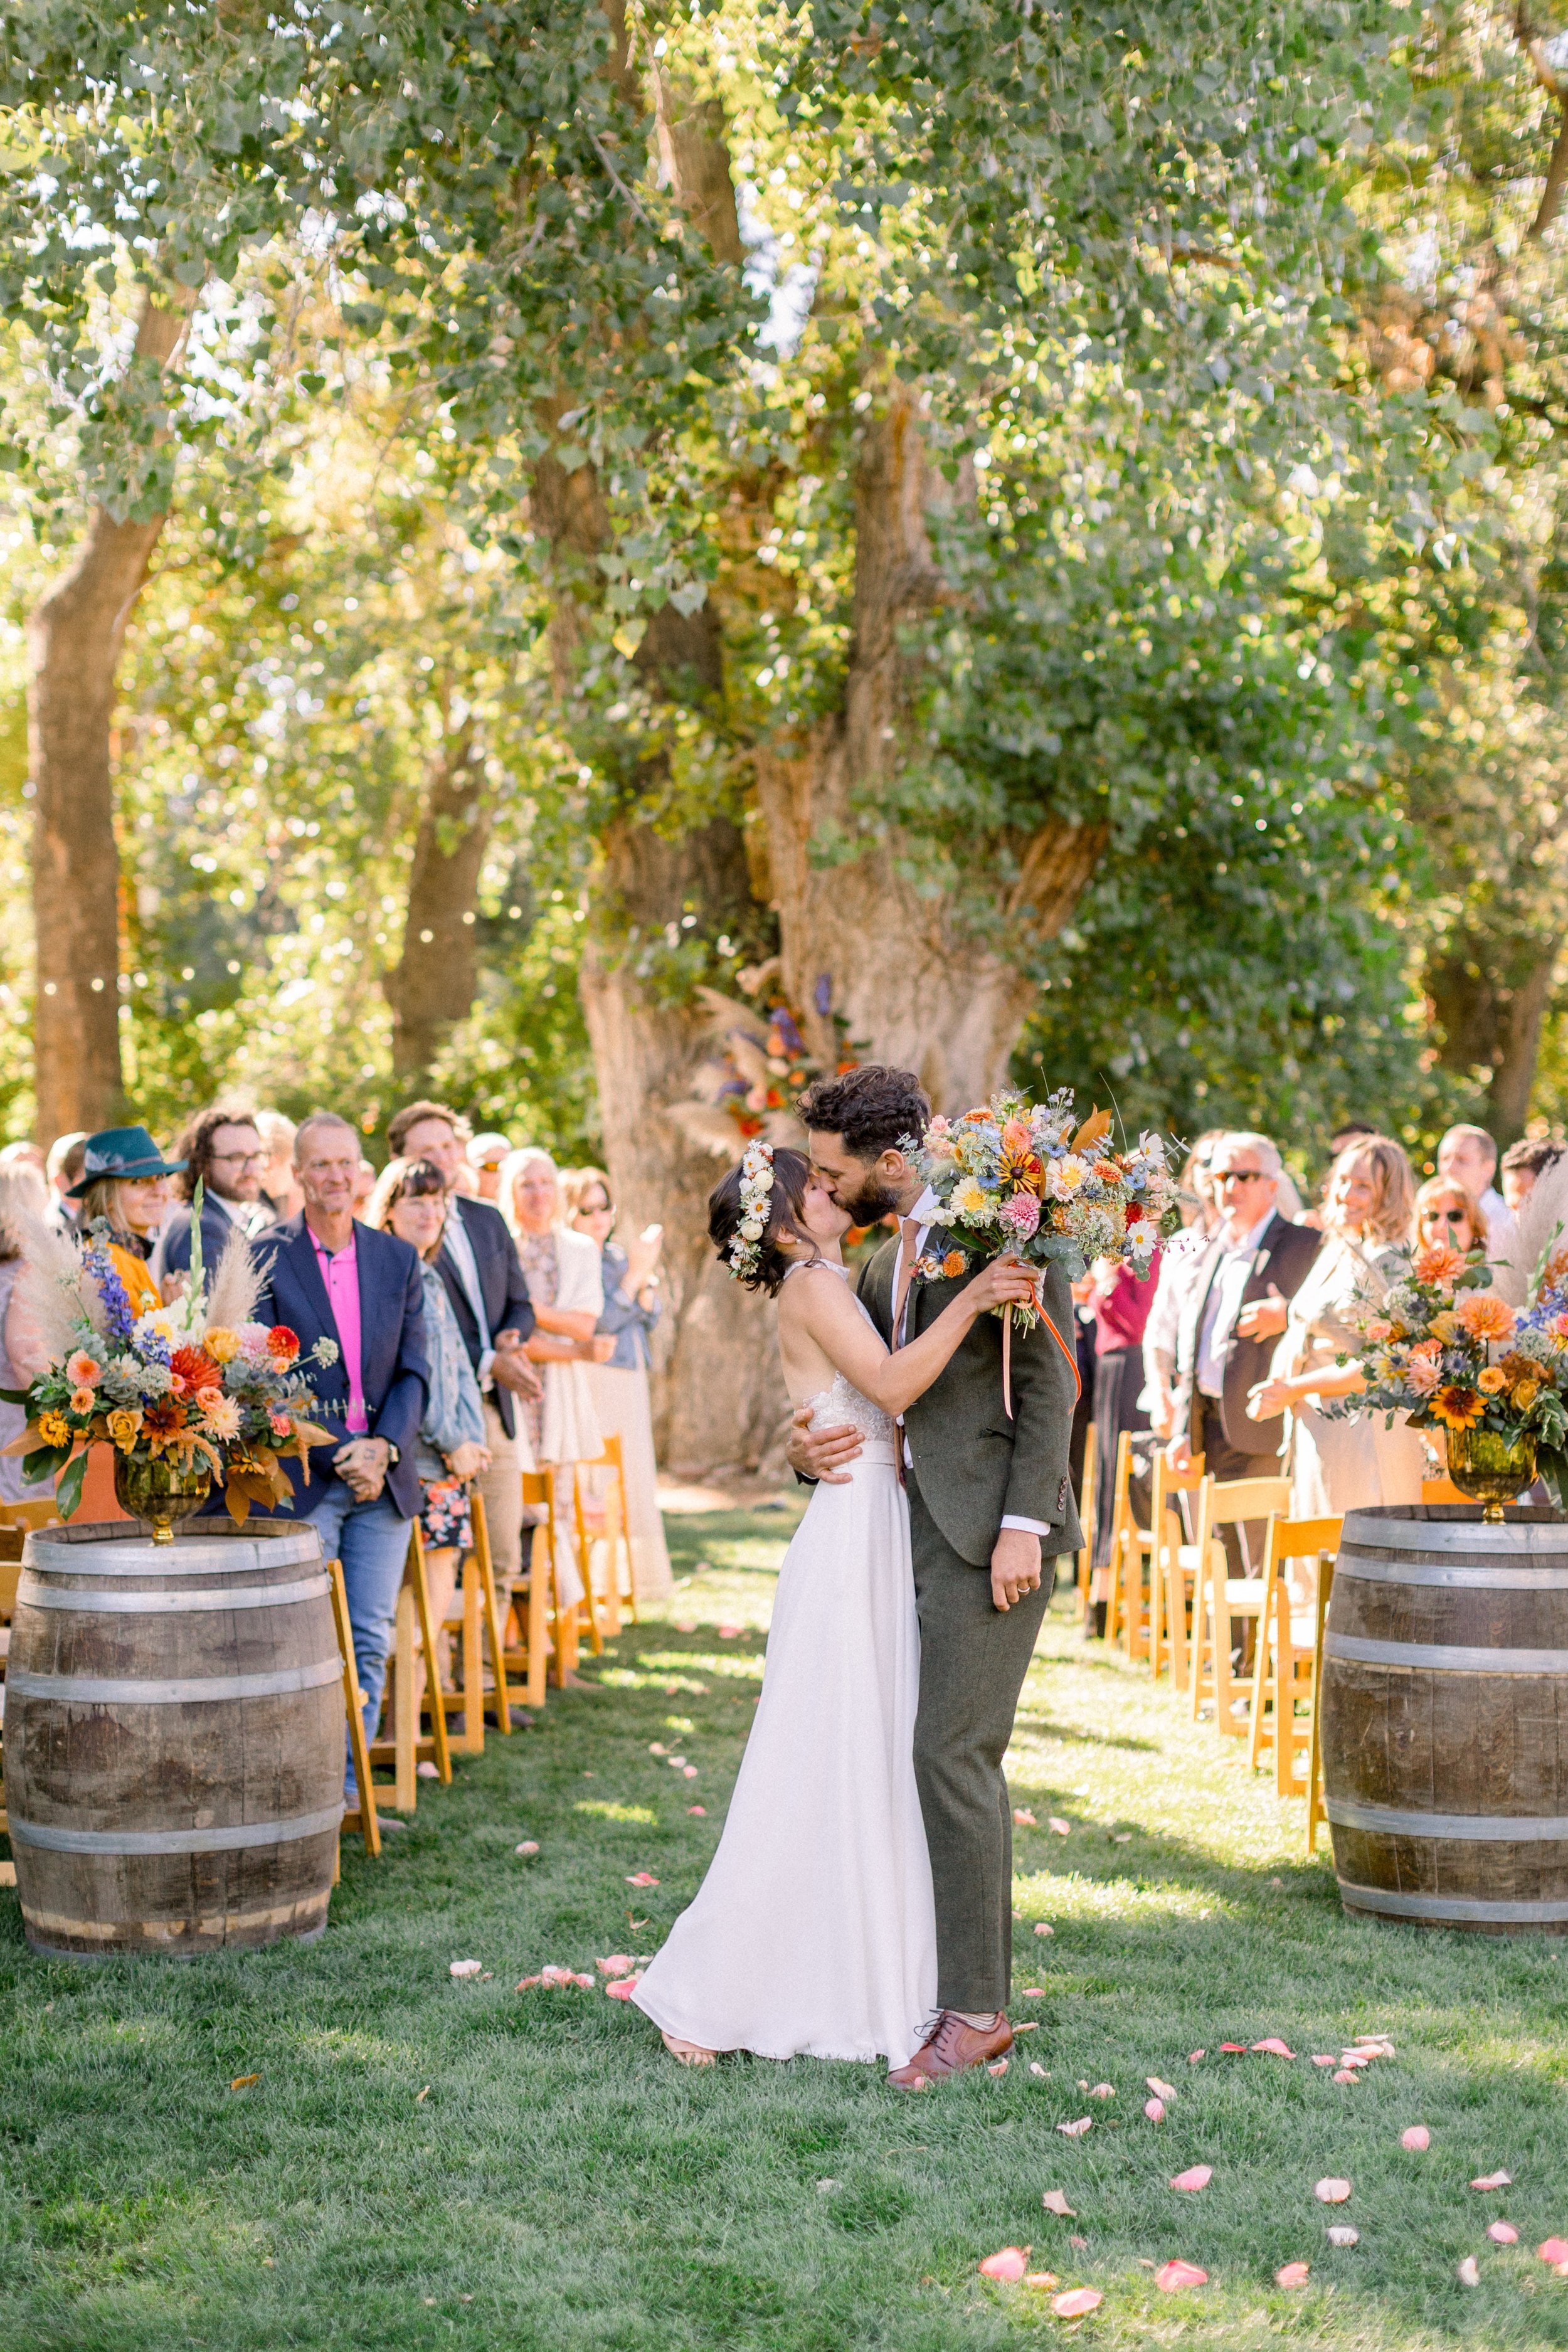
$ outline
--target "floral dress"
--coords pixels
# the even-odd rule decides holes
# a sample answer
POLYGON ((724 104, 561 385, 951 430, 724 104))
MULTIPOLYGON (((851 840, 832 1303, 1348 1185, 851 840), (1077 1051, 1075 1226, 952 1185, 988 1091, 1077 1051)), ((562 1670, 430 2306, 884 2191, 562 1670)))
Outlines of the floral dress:
POLYGON ((469 1482, 450 1475, 443 1457, 465 1443, 485 1443, 485 1423, 482 1398, 442 1281, 428 1261, 421 1268, 429 1377, 426 1407, 416 1453, 416 1465, 422 1486, 421 1530, 429 1548, 468 1549, 472 1542, 469 1482))

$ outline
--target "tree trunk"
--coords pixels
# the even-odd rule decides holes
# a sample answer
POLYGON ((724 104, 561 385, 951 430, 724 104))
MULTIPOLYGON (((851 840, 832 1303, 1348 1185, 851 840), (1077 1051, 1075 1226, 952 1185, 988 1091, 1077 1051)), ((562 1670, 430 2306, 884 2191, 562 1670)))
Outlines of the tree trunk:
POLYGON ((431 769, 416 842, 400 961, 384 983, 394 1015, 393 1063, 395 1076, 405 1091, 420 1092, 449 1030, 469 1014, 478 986, 474 919, 478 888, 491 824, 482 751, 476 748, 471 722, 448 736, 431 769))
POLYGON ((1536 1075, 1542 1031, 1563 934, 1544 937, 1532 933, 1502 938, 1471 932, 1450 943, 1442 960, 1428 968, 1426 985, 1443 1036, 1441 1066, 1485 1090, 1485 1120, 1501 1150, 1524 1131, 1536 1075))
MULTIPOLYGON (((32 884, 36 941, 35 1080, 37 1132, 42 1142, 72 1129, 96 1130, 119 1121, 125 1108, 119 1031, 119 866, 110 751, 118 665, 131 611, 143 583, 165 517, 118 521, 100 505, 69 570, 47 591, 29 619, 29 766, 35 798, 32 884)), ((165 367, 184 334, 187 316, 145 298, 135 348, 135 358, 165 367)))
POLYGON ((893 776, 908 739, 909 685, 898 632, 945 593, 926 538, 925 506, 930 485, 916 421, 908 397, 899 392, 867 434, 857 475, 856 622, 841 709, 794 754, 762 750, 755 763, 758 801, 765 822, 772 897, 779 911, 784 987, 805 1016, 816 1057, 830 1063, 836 1048, 835 1013, 868 1057, 914 1070, 939 1108, 964 1108, 1000 1085, 1036 992, 1023 966, 1029 948, 1066 922, 1105 847, 1102 830, 1056 823, 1006 845, 1014 875, 998 911, 1008 927, 1008 952, 998 954, 966 930, 942 897, 924 897, 900 871, 897 837, 879 841, 849 864, 814 865, 811 845, 826 827, 853 831, 856 802, 893 776))

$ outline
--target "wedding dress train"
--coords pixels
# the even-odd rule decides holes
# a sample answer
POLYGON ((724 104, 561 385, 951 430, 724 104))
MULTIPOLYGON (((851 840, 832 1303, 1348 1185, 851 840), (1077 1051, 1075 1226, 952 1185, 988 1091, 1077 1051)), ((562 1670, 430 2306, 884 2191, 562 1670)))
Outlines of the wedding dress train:
POLYGON ((700 1888, 632 1997, 666 2032, 717 2051, 907 2063, 935 2006, 937 1975, 932 1880, 911 1759, 920 1657, 906 1501, 896 1478, 893 1423, 840 1375, 812 1403, 814 1426, 854 1423, 865 1439, 847 1485, 818 1485, 782 1566, 767 1647, 763 1687, 720 1845, 700 1888))

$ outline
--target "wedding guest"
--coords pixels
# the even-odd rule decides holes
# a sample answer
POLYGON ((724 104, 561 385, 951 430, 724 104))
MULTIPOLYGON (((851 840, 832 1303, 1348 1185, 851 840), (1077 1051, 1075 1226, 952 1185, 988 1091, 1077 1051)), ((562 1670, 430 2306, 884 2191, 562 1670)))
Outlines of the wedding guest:
POLYGON ((1467 1254, 1474 1247, 1488 1245, 1488 1226, 1486 1217, 1474 1195, 1461 1182, 1437 1176, 1424 1183, 1415 1196, 1416 1242, 1421 1247, 1441 1243, 1467 1254))
POLYGON ((420 1157, 438 1169, 447 1191, 443 1241, 435 1263, 484 1401, 484 1441, 490 1460, 477 1485, 483 1502, 502 1622, 510 1592, 521 1575, 521 1473, 534 1459, 521 1436, 520 1411, 542 1393, 541 1379, 522 1349, 535 1328, 534 1310, 508 1224, 496 1207, 458 1193, 456 1180, 464 1163, 465 1127, 456 1112, 437 1101, 420 1100, 402 1108, 388 1124, 388 1145, 396 1158, 420 1157))
POLYGON ((353 1192, 353 1210, 356 1218, 366 1218, 370 1201, 374 1192, 378 1172, 371 1160, 362 1155, 358 1164, 353 1192))
MULTIPOLYGON (((310 1451, 307 1486, 298 1461, 285 1460, 297 1511, 318 1529, 323 1557, 341 1559, 367 1736, 373 1737, 379 1718, 395 1607, 408 1550, 410 1523, 422 1504, 416 1454, 428 1384, 420 1260, 411 1244, 353 1221, 351 1203, 361 1151, 358 1129, 335 1113, 315 1112, 295 1132, 293 1167, 304 1210, 264 1231, 253 1244, 267 1281, 255 1312, 259 1322, 290 1328, 306 1357, 321 1338, 339 1349, 331 1365, 311 1369, 317 1422, 330 1429, 329 1441, 310 1451)), ((358 1801, 351 1763, 345 1762, 349 1802, 358 1801)))
MULTIPOLYGON (((0 1389, 21 1389, 44 1368, 22 1327, 15 1294, 23 1262, 23 1240, 28 1219, 46 1217, 50 1195, 41 1171, 26 1161, 0 1165, 0 1389)), ((22 1457, 0 1453, 0 1502, 47 1500, 54 1492, 54 1478, 30 1483, 23 1475, 22 1457)), ((28 1422, 25 1406, 0 1402, 0 1449, 20 1437, 28 1422)))
MULTIPOLYGON (((1209 1174, 1220 1220, 1185 1305, 1178 1345, 1174 1429, 1167 1449, 1173 1468, 1185 1469, 1201 1452, 1207 1473, 1225 1482, 1275 1474, 1287 1432, 1282 1412, 1259 1420, 1247 1412, 1249 1393, 1268 1372, 1274 1344, 1285 1329, 1290 1298, 1301 1285, 1321 1244, 1317 1232, 1282 1218, 1276 1206, 1281 1166, 1278 1149, 1268 1137, 1236 1130, 1223 1135, 1214 1149, 1209 1174)), ((1260 1525, 1222 1530, 1232 1574, 1242 1574, 1262 1532, 1260 1525)))
POLYGON ((1502 1155, 1498 1177, 1505 1205, 1516 1217, 1523 1202, 1533 1189, 1540 1176, 1562 1155, 1563 1146, 1547 1138, 1523 1138, 1511 1144, 1502 1155))
POLYGON ((258 1197, 269 1158, 251 1110, 240 1105, 220 1104, 199 1114, 187 1127, 175 1147, 185 1165, 175 1184, 183 1204, 168 1213, 151 1265, 161 1291, 168 1276, 188 1273, 192 1256, 192 1208, 198 1181, 203 1187, 201 1237, 203 1263, 207 1284, 235 1230, 252 1237, 274 1220, 258 1197))
POLYGON ((73 1205, 68 1197, 69 1188, 77 1182, 82 1172, 88 1136, 85 1131, 72 1131, 56 1139, 49 1148, 46 1163, 46 1177, 54 1195, 50 1210, 51 1219, 63 1228, 74 1232, 76 1225, 73 1205))
POLYGON ((292 1218, 301 1213, 304 1197, 298 1181, 293 1155, 296 1138, 295 1126, 281 1112, 264 1108, 256 1113, 255 1123, 268 1156, 259 1192, 260 1201, 276 1221, 292 1218))
POLYGON ((1288 1412, 1292 1517, 1335 1516, 1363 1507, 1419 1505, 1426 1464, 1420 1438, 1402 1413, 1385 1429, 1382 1414, 1328 1419, 1320 1408, 1328 1401, 1352 1395, 1365 1385, 1358 1362, 1338 1364, 1339 1356, 1359 1357, 1366 1344, 1352 1314, 1358 1298, 1376 1302, 1406 1265, 1403 1254, 1415 1237, 1415 1181, 1406 1154, 1396 1141, 1377 1136, 1352 1142, 1334 1163, 1326 1199, 1324 1242, 1289 1302, 1289 1318, 1267 1377, 1252 1390, 1247 1412, 1260 1423, 1288 1412))
MULTIPOLYGON (((1114 1473, 1121 1434, 1137 1435, 1151 1431, 1151 1418, 1142 1401, 1144 1385, 1142 1341, 1152 1306, 1163 1253, 1155 1252, 1147 1278, 1141 1278, 1129 1264, 1096 1265, 1091 1271, 1088 1302, 1095 1318, 1094 1416, 1101 1461, 1114 1473)), ((1097 1494, 1094 1566, 1099 1569, 1109 1567, 1115 1498, 1113 1475, 1100 1479, 1097 1494)))
POLYGON ((1462 1123, 1447 1129, 1437 1147, 1437 1174, 1461 1183, 1476 1199, 1486 1219, 1489 1260, 1510 1264, 1517 1254, 1518 1228, 1512 1213, 1493 1182, 1498 1159, 1497 1144, 1486 1129, 1462 1123))
POLYGON ((41 1186, 47 1186, 46 1171, 47 1164, 46 1153, 31 1140, 20 1140, 0 1147, 0 1173, 23 1166, 32 1167, 38 1175, 41 1186))
POLYGON ((500 1198, 528 1285, 537 1321, 526 1352, 542 1371, 542 1395, 528 1408, 529 1433, 538 1463, 563 1463, 594 1458, 602 1452, 602 1436, 588 1372, 589 1363, 606 1361, 614 1351, 614 1339, 595 1337, 605 1303, 600 1252, 594 1243, 563 1224, 558 1168, 551 1154, 534 1146, 513 1152, 502 1165, 500 1198))
MULTIPOLYGON (((446 1179, 436 1164, 423 1159, 393 1159, 378 1178, 370 1201, 366 1223, 411 1244, 420 1260, 429 1386, 415 1456, 421 1487, 420 1517, 433 1622, 439 1628, 451 1612, 462 1556, 473 1547, 469 1494, 471 1482, 489 1465, 483 1399, 437 1265, 449 1213, 446 1179)), ((416 1664, 414 1705, 417 1706, 426 1684, 422 1657, 416 1664)))
POLYGON ((473 1179, 471 1189, 475 1196, 493 1205, 499 1195, 500 1168, 512 1149, 510 1139, 499 1131, 486 1131, 472 1138, 466 1146, 465 1157, 473 1179))
POLYGON ((77 1204, 78 1229, 86 1241, 95 1222, 105 1220, 110 1227, 109 1253, 137 1316, 163 1304, 149 1266, 168 1201, 167 1179, 183 1171, 184 1160, 165 1160, 146 1128, 136 1126, 100 1131, 86 1139, 82 1175, 68 1192, 77 1204))
POLYGON ((1161 1253, 1159 1272, 1142 1338, 1146 1408, 1152 1431, 1163 1443, 1175 1428, 1173 1390, 1181 1319, 1186 1301, 1197 1277, 1219 1215, 1211 1192, 1210 1161, 1224 1129, 1205 1130, 1196 1138, 1177 1181, 1184 1231, 1168 1241, 1161 1253))
POLYGON ((629 1239, 624 1247, 612 1238, 616 1215, 606 1173, 591 1166, 564 1176, 561 1189, 573 1231, 587 1236, 600 1251, 605 1305, 595 1333, 614 1339, 614 1353, 588 1369, 601 1433, 621 1437, 634 1584, 639 1601, 669 1593, 672 1577, 658 1492, 658 1475, 649 1393, 650 1336, 660 1316, 658 1270, 662 1235, 658 1226, 629 1239))

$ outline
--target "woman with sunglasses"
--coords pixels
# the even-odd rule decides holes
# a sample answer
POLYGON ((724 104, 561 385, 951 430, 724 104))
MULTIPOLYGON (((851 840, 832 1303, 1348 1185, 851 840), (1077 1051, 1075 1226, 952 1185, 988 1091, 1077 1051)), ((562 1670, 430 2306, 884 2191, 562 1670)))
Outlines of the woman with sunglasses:
POLYGON ((1470 1190, 1454 1179, 1437 1176, 1424 1183, 1416 1196, 1417 1246, 1443 1244, 1467 1254, 1475 1247, 1487 1245, 1489 1235, 1485 1213, 1470 1190))
MULTIPOLYGON (((426 1353, 429 1368, 426 1406, 415 1458, 421 1486, 420 1518, 433 1622, 439 1628, 451 1610, 461 1557, 473 1544, 468 1496, 472 1482, 489 1465, 483 1401, 465 1345, 435 1262, 440 1252, 447 1217, 447 1189, 441 1171, 429 1160, 395 1159, 382 1171, 370 1198, 365 1222, 410 1244, 420 1256, 426 1353)), ((417 1660, 414 1702, 416 1706, 424 1687, 424 1661, 417 1660)))
POLYGON ((605 1306, 595 1328, 597 1337, 613 1337, 615 1350, 606 1361, 592 1364, 588 1373, 602 1433, 621 1436, 635 1590, 639 1601, 671 1592, 673 1581, 657 1491, 657 1468, 649 1393, 650 1337, 660 1314, 658 1269, 662 1229, 653 1225, 623 1246, 611 1238, 616 1217, 608 1179, 604 1171, 589 1166, 566 1174, 562 1181, 563 1202, 572 1230, 591 1239, 601 1253, 605 1306))

